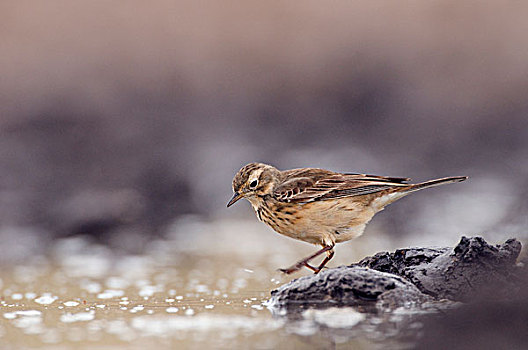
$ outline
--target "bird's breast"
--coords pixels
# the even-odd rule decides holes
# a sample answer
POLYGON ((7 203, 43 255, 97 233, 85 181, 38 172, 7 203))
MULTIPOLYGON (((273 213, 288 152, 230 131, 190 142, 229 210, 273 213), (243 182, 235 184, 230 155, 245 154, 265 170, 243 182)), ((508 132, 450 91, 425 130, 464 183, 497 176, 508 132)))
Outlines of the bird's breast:
POLYGON ((320 244, 323 237, 325 241, 330 239, 334 242, 343 242, 359 236, 363 232, 365 225, 375 213, 371 208, 357 201, 346 199, 339 199, 307 203, 303 204, 275 202, 263 202, 253 206, 257 217, 278 233, 297 239, 316 244, 320 244))

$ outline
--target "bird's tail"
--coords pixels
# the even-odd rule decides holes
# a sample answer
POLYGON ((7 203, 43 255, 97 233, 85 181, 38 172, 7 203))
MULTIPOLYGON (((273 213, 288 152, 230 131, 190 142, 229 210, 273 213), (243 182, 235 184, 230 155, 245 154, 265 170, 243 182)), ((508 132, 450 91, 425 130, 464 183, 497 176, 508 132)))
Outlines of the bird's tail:
POLYGON ((395 187, 392 191, 381 197, 377 200, 375 204, 378 208, 378 211, 382 209, 386 206, 403 197, 404 197, 413 192, 428 188, 450 183, 460 182, 465 180, 469 177, 465 176, 459 176, 457 177, 451 177, 436 179, 420 183, 414 184, 410 184, 404 187, 395 187))
POLYGON ((450 177, 437 179, 424 182, 412 185, 409 188, 406 192, 408 193, 416 191, 423 189, 451 183, 460 182, 465 180, 469 177, 465 176, 458 176, 456 177, 450 177))

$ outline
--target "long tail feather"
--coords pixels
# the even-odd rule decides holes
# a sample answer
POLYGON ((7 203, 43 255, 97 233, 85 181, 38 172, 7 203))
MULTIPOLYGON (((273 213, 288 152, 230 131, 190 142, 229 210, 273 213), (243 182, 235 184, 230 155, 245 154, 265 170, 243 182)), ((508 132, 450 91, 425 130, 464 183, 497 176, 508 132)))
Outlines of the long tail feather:
POLYGON ((459 182, 466 180, 469 177, 465 176, 458 176, 456 177, 450 177, 437 179, 424 182, 413 185, 409 188, 408 192, 412 192, 431 187, 433 187, 445 184, 459 182))

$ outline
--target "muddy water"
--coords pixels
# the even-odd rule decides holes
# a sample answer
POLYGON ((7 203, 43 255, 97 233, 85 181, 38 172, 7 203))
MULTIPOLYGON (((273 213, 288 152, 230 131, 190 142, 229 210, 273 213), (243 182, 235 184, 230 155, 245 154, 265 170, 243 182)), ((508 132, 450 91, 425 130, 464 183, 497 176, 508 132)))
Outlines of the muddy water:
MULTIPOLYGON (((401 310, 379 313, 353 309, 302 310, 288 316, 267 303, 271 290, 293 278, 308 274, 305 270, 293 276, 282 276, 275 268, 287 266, 312 251, 313 247, 275 235, 263 226, 250 222, 229 222, 207 223, 188 218, 172 227, 168 239, 150 242, 142 255, 124 255, 79 238, 57 241, 46 256, 30 257, 25 263, 15 266, 4 266, 0 275, 0 349, 117 349, 126 348, 130 349, 217 348, 299 349, 312 348, 407 348, 419 335, 421 324, 415 317, 416 311, 401 310)), ((378 250, 392 248, 388 240, 373 236, 337 250, 337 256, 331 265, 355 261, 378 250)))

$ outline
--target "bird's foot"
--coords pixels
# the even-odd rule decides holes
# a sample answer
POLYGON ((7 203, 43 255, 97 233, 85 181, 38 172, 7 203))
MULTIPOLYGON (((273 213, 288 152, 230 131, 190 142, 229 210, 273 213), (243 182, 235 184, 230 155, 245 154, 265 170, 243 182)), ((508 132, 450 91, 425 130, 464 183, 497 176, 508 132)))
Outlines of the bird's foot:
POLYGON ((301 269, 302 267, 303 266, 294 265, 288 268, 279 268, 278 270, 282 272, 283 273, 288 274, 288 275, 293 273, 301 269))
POLYGON ((283 268, 277 269, 280 271, 286 274, 291 274, 299 270, 303 267, 306 267, 315 272, 313 273, 316 274, 321 270, 321 269, 313 267, 311 265, 304 261, 301 261, 297 263, 288 268, 283 268))
POLYGON ((290 274, 299 270, 303 267, 306 267, 313 271, 315 275, 320 272, 325 266, 328 261, 331 260, 334 254, 333 246, 324 246, 322 249, 300 261, 288 268, 278 270, 286 274, 290 274), (309 264, 309 261, 325 252, 330 252, 326 254, 328 254, 318 267, 314 267, 309 264))

